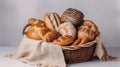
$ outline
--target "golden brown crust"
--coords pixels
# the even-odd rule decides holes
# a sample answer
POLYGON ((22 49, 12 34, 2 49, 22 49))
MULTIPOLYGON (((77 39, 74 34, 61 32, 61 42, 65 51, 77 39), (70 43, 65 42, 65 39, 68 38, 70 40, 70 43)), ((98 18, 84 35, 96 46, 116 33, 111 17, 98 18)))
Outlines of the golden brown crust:
POLYGON ((89 40, 93 40, 95 38, 95 34, 91 29, 90 30, 88 26, 80 26, 78 30, 78 38, 82 39, 83 38, 88 38, 89 40))
POLYGON ((28 20, 28 24, 35 24, 33 23, 37 20, 35 18, 31 18, 28 20))
POLYGON ((81 39, 79 38, 75 40, 72 45, 78 45, 81 41, 81 39))
POLYGON ((55 31, 56 31, 59 26, 61 23, 59 15, 57 13, 53 12, 54 13, 46 13, 44 16, 44 20, 47 28, 48 27, 50 30, 55 31))
POLYGON ((88 42, 89 42, 88 38, 83 38, 79 44, 78 45, 84 44, 88 42))
POLYGON ((31 17, 28 21, 28 24, 41 26, 45 26, 45 25, 44 21, 38 19, 32 18, 31 17))
POLYGON ((35 25, 31 27, 30 28, 27 32, 27 36, 32 39, 38 40, 42 40, 44 35, 49 31, 50 31, 48 28, 44 27, 40 27, 36 25, 35 25))
POLYGON ((72 45, 81 45, 91 41, 95 39, 95 38, 99 33, 98 29, 94 22, 93 22, 90 20, 84 20, 82 25, 78 27, 78 36, 77 34, 78 39, 76 40, 75 41, 72 45))
POLYGON ((88 42, 89 42, 88 38, 81 38, 83 39, 78 38, 78 39, 74 41, 72 45, 82 45, 88 42))
POLYGON ((81 25, 84 26, 88 26, 89 28, 90 29, 94 32, 96 36, 99 34, 98 28, 94 22, 90 20, 84 20, 83 24, 81 25))
POLYGON ((63 46, 71 44, 74 40, 74 38, 73 37, 69 35, 64 35, 66 36, 61 36, 57 39, 52 42, 57 45, 63 46))
POLYGON ((94 40, 95 36, 95 33, 87 26, 80 26, 78 29, 78 39, 76 40, 75 41, 72 45, 81 45, 91 41, 94 40))
POLYGON ((43 41, 44 40, 48 42, 51 42, 56 39, 60 36, 60 33, 55 31, 50 31, 48 32, 44 35, 43 41))
POLYGON ((46 27, 53 31, 55 31, 55 29, 54 29, 48 16, 48 14, 47 12, 44 16, 44 19, 46 27))

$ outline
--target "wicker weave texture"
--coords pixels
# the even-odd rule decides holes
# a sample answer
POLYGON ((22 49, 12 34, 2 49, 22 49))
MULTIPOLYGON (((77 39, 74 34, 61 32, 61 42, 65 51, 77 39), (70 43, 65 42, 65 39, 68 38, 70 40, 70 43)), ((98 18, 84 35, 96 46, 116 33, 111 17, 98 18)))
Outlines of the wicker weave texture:
POLYGON ((63 55, 64 53, 65 60, 67 64, 76 63, 78 63, 90 60, 93 55, 93 54, 95 50, 95 46, 97 44, 95 44, 93 45, 92 45, 88 47, 80 47, 79 49, 73 50, 63 50, 63 55))

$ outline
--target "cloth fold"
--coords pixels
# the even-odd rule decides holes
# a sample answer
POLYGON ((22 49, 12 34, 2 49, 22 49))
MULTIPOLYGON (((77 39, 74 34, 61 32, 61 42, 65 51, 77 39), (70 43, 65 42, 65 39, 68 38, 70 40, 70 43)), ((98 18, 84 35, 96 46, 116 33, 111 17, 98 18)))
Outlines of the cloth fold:
POLYGON ((18 49, 18 50, 17 54, 13 54, 7 55, 8 57, 17 59, 25 63, 39 66, 40 67, 66 67, 66 65, 62 51, 61 47, 56 45, 52 43, 46 42, 41 40, 39 41, 30 39, 25 36, 23 36, 23 38, 18 49))
POLYGON ((39 66, 40 67, 66 67, 66 65, 64 57, 62 50, 66 49, 69 50, 75 50, 80 48, 81 47, 88 47, 94 44, 95 43, 97 43, 96 47, 95 52, 94 54, 100 59, 98 60, 107 61, 115 60, 118 58, 110 56, 109 56, 107 51, 105 47, 102 42, 101 38, 101 34, 99 34, 96 38, 95 40, 85 44, 82 46, 68 46, 62 47, 49 42, 47 42, 40 40, 34 40, 30 39, 26 36, 24 35, 22 40, 18 49, 18 52, 15 54, 11 54, 7 55, 7 57, 14 58, 19 60, 25 63, 39 66))
POLYGON ((96 49, 94 54, 101 60, 104 61, 108 61, 117 60, 118 58, 119 57, 114 57, 109 55, 107 51, 107 50, 102 42, 101 34, 99 32, 99 34, 96 38, 97 42, 96 49))

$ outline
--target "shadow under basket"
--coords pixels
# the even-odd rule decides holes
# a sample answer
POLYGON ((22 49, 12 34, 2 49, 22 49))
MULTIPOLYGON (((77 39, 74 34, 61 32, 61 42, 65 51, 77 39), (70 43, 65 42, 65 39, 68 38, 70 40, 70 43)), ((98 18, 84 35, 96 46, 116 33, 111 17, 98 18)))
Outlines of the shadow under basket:
POLYGON ((66 50, 68 49, 63 50, 64 57, 67 64, 78 63, 87 61, 91 60, 91 59, 93 56, 95 50, 96 44, 97 43, 93 43, 95 44, 88 47, 80 47, 79 49, 73 50, 66 50))

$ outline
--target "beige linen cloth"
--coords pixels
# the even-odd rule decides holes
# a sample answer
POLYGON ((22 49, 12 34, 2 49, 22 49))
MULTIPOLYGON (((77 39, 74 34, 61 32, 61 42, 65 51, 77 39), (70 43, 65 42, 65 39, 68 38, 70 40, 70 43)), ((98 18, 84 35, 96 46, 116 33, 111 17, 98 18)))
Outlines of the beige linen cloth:
POLYGON ((7 55, 7 57, 14 58, 19 60, 28 64, 36 65, 40 67, 66 67, 66 62, 65 64, 64 56, 62 50, 65 49, 74 50, 79 48, 80 47, 89 47, 89 46, 94 44, 92 43, 97 43, 96 47, 95 52, 94 54, 101 60, 105 61, 110 60, 115 60, 116 58, 117 57, 113 57, 109 56, 106 50, 106 49, 102 43, 100 36, 101 38, 101 34, 99 34, 94 41, 87 43, 83 46, 76 47, 70 46, 72 47, 62 47, 61 49, 61 47, 49 42, 47 42, 40 40, 41 41, 33 40, 28 38, 24 35, 22 40, 18 49, 18 52, 15 54, 11 54, 7 55))
POLYGON ((25 36, 23 36, 23 38, 18 49, 18 52, 15 54, 11 54, 7 55, 7 57, 14 58, 26 63, 39 66, 40 67, 66 67, 66 66, 64 58, 61 47, 56 45, 52 43, 46 42, 41 40, 39 41, 30 39, 25 36))

